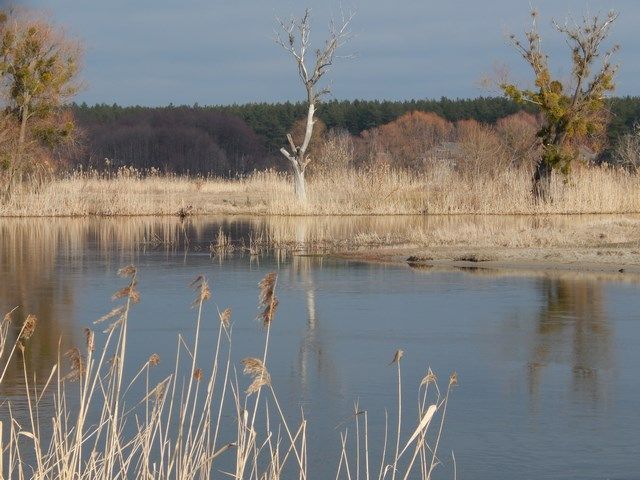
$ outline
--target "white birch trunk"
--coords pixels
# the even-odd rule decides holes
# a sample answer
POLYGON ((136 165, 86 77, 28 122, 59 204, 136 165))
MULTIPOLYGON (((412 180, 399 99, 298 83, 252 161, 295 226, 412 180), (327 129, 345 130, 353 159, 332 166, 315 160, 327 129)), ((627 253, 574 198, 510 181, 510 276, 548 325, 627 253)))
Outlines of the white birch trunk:
POLYGON ((294 190, 298 199, 302 203, 306 203, 307 199, 306 190, 306 183, 305 179, 304 170, 299 169, 301 168, 295 163, 293 163, 294 181, 294 190))

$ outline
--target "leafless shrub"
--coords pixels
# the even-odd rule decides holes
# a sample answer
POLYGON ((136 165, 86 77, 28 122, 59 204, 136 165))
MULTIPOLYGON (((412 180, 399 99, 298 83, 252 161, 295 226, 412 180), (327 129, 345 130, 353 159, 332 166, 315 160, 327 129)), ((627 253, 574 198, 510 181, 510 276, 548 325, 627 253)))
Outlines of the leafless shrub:
POLYGON ((325 139, 319 150, 319 154, 316 163, 312 165, 312 173, 344 172, 353 167, 354 161, 354 143, 351 135, 346 130, 332 130, 326 134, 325 139))
POLYGON ((505 154, 509 157, 509 166, 517 168, 524 167, 532 172, 534 167, 540 156, 540 144, 537 134, 541 127, 541 122, 539 118, 534 115, 521 111, 498 120, 496 124, 496 131, 503 145, 505 154))
POLYGON ((435 114, 415 111, 406 114, 394 121, 370 131, 363 132, 362 136, 365 140, 370 142, 374 149, 375 155, 371 160, 375 163, 387 164, 395 168, 407 168, 415 170, 422 170, 427 162, 434 148, 440 145, 448 139, 452 131, 452 127, 449 122, 435 114))
POLYGON ((613 157, 614 162, 637 173, 640 168, 640 123, 636 123, 633 127, 632 131, 621 136, 615 146, 613 157))
POLYGON ((455 127, 453 147, 453 155, 456 160, 455 165, 457 170, 464 175, 475 178, 485 175, 491 176, 503 171, 508 167, 509 160, 505 154, 503 146, 493 126, 482 124, 474 120, 464 120, 456 123, 455 127))

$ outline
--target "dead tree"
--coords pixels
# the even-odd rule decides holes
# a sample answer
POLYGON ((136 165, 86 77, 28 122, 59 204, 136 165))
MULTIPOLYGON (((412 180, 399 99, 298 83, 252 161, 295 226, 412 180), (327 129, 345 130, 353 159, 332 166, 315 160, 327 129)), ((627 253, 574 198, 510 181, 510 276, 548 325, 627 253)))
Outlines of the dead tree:
POLYGON ((315 50, 315 62, 312 68, 308 68, 306 56, 307 52, 310 47, 310 11, 307 7, 302 18, 298 20, 293 18, 287 23, 277 19, 282 32, 276 34, 276 43, 283 47, 294 58, 297 68, 299 77, 306 90, 308 109, 307 113, 305 134, 301 145, 296 145, 291 134, 287 134, 290 150, 283 147, 280 151, 290 163, 293 171, 295 192, 300 202, 306 202, 306 191, 305 170, 311 159, 306 153, 311 140, 315 121, 316 106, 323 96, 330 93, 330 88, 326 86, 321 88, 317 85, 333 64, 336 52, 351 36, 348 27, 354 15, 344 16, 339 27, 332 21, 329 27, 329 36, 323 48, 315 50))

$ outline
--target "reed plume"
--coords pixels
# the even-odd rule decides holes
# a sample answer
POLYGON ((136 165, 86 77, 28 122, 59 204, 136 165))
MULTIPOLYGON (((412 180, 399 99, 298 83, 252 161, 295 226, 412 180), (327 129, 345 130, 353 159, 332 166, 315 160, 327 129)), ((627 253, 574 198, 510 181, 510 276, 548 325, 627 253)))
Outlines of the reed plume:
POLYGON ((85 363, 80 351, 77 347, 73 347, 64 354, 69 360, 71 366, 70 371, 64 378, 70 381, 76 381, 81 378, 85 371, 85 363))
POLYGON ((249 357, 242 360, 244 367, 243 373, 250 376, 252 378, 252 382, 246 391, 247 395, 258 392, 262 387, 271 385, 271 377, 262 360, 257 358, 249 357))
POLYGON ((136 288, 138 282, 133 278, 128 286, 124 287, 117 291, 112 295, 112 300, 116 300, 121 298, 128 297, 132 303, 139 303, 140 299, 140 295, 136 288))
POLYGON ((160 361, 160 357, 156 352, 149 357, 148 364, 152 366, 156 366, 159 365, 160 361))
POLYGON ((128 266, 123 267, 118 270, 118 275, 125 278, 131 278, 135 277, 137 273, 137 269, 132 265, 128 265, 128 266))
POLYGON ((398 349, 395 353, 393 358, 391 362, 387 365, 391 365, 395 363, 399 363, 401 359, 404 355, 404 351, 400 349, 398 349))
POLYGON ((122 288, 113 294, 112 300, 115 300, 126 297, 133 303, 139 303, 140 299, 140 295, 137 289, 137 279, 136 281, 137 274, 137 270, 134 266, 130 265, 118 270, 118 275, 124 278, 129 278, 131 279, 129 283, 126 287, 122 288))
POLYGON ((231 308, 226 308, 224 311, 219 314, 219 317, 222 324, 225 329, 227 329, 230 325, 232 311, 231 308))
POLYGON ((125 310, 125 306, 120 306, 112 309, 111 311, 104 315, 99 318, 92 323, 97 324, 98 324, 103 322, 116 316, 123 314, 125 310))
POLYGON ((208 283, 207 279, 202 274, 197 277, 191 282, 190 287, 196 290, 197 294, 196 298, 192 305, 194 307, 210 299, 211 297, 211 292, 208 283))
POLYGON ((4 326, 12 323, 13 319, 12 314, 13 310, 5 314, 4 318, 3 316, 2 326, 4 326))
POLYGON ((263 278, 259 284, 260 291, 259 296, 259 307, 263 309, 257 317, 262 323, 265 328, 269 326, 273 320, 278 304, 278 300, 275 294, 275 290, 277 282, 277 272, 270 272, 263 278))
POLYGON ((429 366, 427 373, 423 378, 421 381, 420 386, 423 386, 428 385, 431 383, 436 384, 437 382, 437 377, 430 367, 429 366))
POLYGON ((29 314, 25 320, 22 329, 20 336, 20 340, 27 340, 31 338, 35 331, 37 323, 37 318, 34 314, 29 314))
POLYGON ((85 336, 87 351, 93 352, 95 349, 95 336, 94 332, 90 329, 89 328, 85 328, 84 333, 85 331, 85 336))

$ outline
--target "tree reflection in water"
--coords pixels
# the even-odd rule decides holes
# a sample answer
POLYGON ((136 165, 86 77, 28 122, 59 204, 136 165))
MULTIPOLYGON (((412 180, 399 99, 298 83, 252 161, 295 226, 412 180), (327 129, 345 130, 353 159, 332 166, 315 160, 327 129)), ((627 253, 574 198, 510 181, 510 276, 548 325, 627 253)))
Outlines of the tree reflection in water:
POLYGON ((105 268, 116 270, 123 265, 134 262, 139 252, 153 244, 166 249, 180 248, 176 240, 180 240, 181 227, 177 219, 73 219, 55 218, 39 219, 28 218, 24 219, 0 219, 0 319, 14 307, 11 335, 14 341, 27 315, 34 314, 38 319, 35 332, 23 354, 19 351, 9 366, 0 390, 5 395, 24 393, 24 364, 30 378, 42 383, 48 377, 55 362, 82 334, 73 318, 77 302, 77 272, 83 270, 88 256, 94 252, 104 262, 105 268))
POLYGON ((538 396, 544 368, 552 364, 568 365, 571 370, 571 389, 579 398, 588 398, 597 403, 605 393, 602 376, 612 367, 612 335, 605 311, 602 284, 595 280, 575 278, 546 277, 539 281, 539 288, 543 302, 538 315, 536 328, 533 336, 530 357, 528 380, 530 394, 538 396))
POLYGON ((303 399, 309 399, 312 395, 312 388, 311 383, 312 379, 320 380, 330 395, 336 394, 341 386, 337 369, 327 348, 329 344, 324 338, 322 325, 318 315, 316 301, 316 288, 313 273, 314 269, 322 268, 322 257, 295 255, 291 260, 290 271, 292 285, 297 284, 304 292, 307 317, 305 334, 301 340, 296 367, 297 374, 300 384, 300 393, 303 399))
POLYGON ((62 251, 69 251, 73 246, 73 233, 49 227, 41 222, 36 222, 30 227, 23 221, 0 222, 0 278, 2 282, 0 289, 0 300, 1 316, 14 307, 18 307, 12 315, 12 326, 10 343, 13 344, 27 316, 32 313, 37 316, 38 321, 34 335, 29 341, 29 347, 22 352, 18 351, 14 361, 10 364, 0 389, 6 395, 23 393, 24 378, 23 365, 26 361, 27 371, 39 379, 46 379, 58 354, 59 339, 63 348, 69 344, 71 318, 75 302, 74 293, 75 287, 67 276, 60 276, 57 267, 58 254, 62 251))

